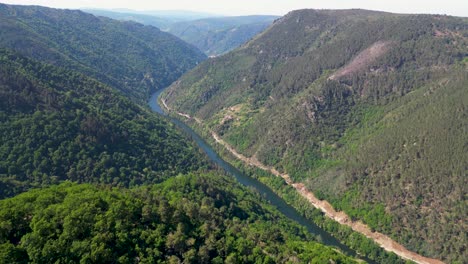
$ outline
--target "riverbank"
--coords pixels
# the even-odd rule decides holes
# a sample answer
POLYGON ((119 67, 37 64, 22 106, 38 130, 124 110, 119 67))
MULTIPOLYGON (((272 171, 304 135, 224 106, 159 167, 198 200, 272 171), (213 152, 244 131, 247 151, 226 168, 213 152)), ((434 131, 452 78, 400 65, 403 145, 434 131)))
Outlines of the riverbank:
MULTIPOLYGON (((171 112, 172 114, 168 115, 169 119, 195 141, 200 148, 209 158, 215 164, 231 175, 241 184, 245 186, 250 187, 256 191, 264 197, 282 213, 287 217, 303 226, 312 234, 316 237, 316 240, 323 244, 335 247, 347 255, 352 256, 370 263, 375 263, 344 244, 338 239, 322 227, 305 217, 302 212, 285 202, 285 200, 269 186, 255 178, 240 171, 218 155, 219 149, 215 150, 210 146, 216 146, 215 142, 211 141, 209 135, 206 135, 200 131, 195 131, 185 123, 172 117, 173 115, 182 116, 188 120, 193 120, 200 128, 201 122, 187 115, 171 112), (208 139, 210 143, 209 145, 203 138, 208 139)), ((152 110, 163 115, 167 115, 162 109, 168 110, 167 104, 164 100, 160 100, 158 105, 156 101, 161 91, 151 96, 150 106, 152 110)))
POLYGON ((286 183, 294 188, 298 193, 309 201, 315 208, 319 209, 328 217, 341 224, 349 227, 355 231, 360 233, 372 240, 386 250, 392 252, 405 259, 413 261, 420 264, 443 264, 443 262, 438 260, 425 257, 409 250, 389 237, 379 232, 374 232, 366 225, 360 221, 352 221, 348 215, 341 211, 340 212, 336 211, 330 203, 324 200, 320 200, 310 191, 306 188, 304 184, 299 182, 297 183, 293 182, 288 174, 278 172, 275 168, 267 166, 261 163, 254 157, 246 157, 238 152, 231 146, 223 140, 215 133, 211 131, 212 136, 216 142, 222 145, 237 158, 249 165, 254 166, 267 171, 278 177, 283 178, 286 183))
MULTIPOLYGON (((288 174, 278 172, 275 168, 267 166, 263 164, 253 157, 247 157, 239 153, 214 132, 210 130, 211 136, 215 142, 221 145, 235 157, 243 162, 247 165, 256 167, 283 179, 286 183, 288 185, 292 187, 304 198, 312 205, 316 208, 322 211, 324 215, 342 225, 346 226, 370 239, 387 251, 394 253, 402 258, 422 264, 443 264, 442 261, 425 257, 409 250, 389 237, 379 232, 374 232, 366 225, 359 221, 351 221, 349 216, 348 216, 343 212, 336 211, 331 204, 324 200, 320 200, 310 191, 305 187, 303 183, 296 183, 292 181, 288 174)), ((194 118, 187 114, 178 112, 174 112, 178 115, 190 120, 194 120, 197 124, 202 125, 201 120, 194 118)), ((160 99, 167 111, 171 111, 164 99, 160 99)))

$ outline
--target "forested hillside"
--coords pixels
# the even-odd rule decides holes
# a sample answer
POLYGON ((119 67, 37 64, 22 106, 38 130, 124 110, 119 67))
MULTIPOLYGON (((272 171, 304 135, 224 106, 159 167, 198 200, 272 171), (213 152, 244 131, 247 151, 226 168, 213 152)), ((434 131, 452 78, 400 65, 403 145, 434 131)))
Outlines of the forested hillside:
POLYGON ((118 186, 131 186, 159 182, 168 177, 209 166, 206 159, 195 146, 168 122, 140 107, 103 84, 78 73, 35 61, 5 50, 0 50, 0 148, 0 198, 12 195, 34 186, 38 187, 58 183, 64 180, 80 182, 103 183, 118 186))
POLYGON ((120 91, 131 98, 144 103, 152 91, 165 87, 177 79, 183 73, 205 59, 204 55, 194 47, 169 34, 151 26, 146 26, 133 22, 122 22, 102 17, 98 17, 76 10, 64 10, 33 6, 16 6, 0 4, 0 47, 13 49, 24 55, 90 76, 120 91))
POLYGON ((306 230, 288 220, 256 195, 235 183, 232 179, 219 175, 209 174, 205 175, 191 174, 186 176, 179 176, 157 185, 130 189, 108 188, 67 183, 41 190, 33 190, 10 199, 0 200, 0 262, 9 263, 182 263, 258 263, 358 263, 333 249, 317 243, 306 230))
POLYGON ((216 56, 232 50, 240 46, 249 40, 272 24, 273 20, 279 18, 275 16, 264 16, 258 15, 255 16, 221 17, 198 19, 200 20, 178 22, 169 26, 168 31, 169 32, 192 44, 209 56, 216 56))
POLYGON ((468 49, 468 21, 464 18, 433 15, 401 15, 361 10, 301 10, 292 12, 275 22, 273 26, 239 49, 220 57, 206 61, 174 83, 163 96, 170 107, 195 117, 242 153, 290 174, 294 180, 303 182, 320 197, 328 200, 354 218, 362 220, 373 228, 391 236, 411 249, 424 255, 454 262, 466 260, 466 186, 467 155, 468 49))
POLYGON ((205 57, 193 47, 153 27, 96 17, 77 11, 0 5, 0 124, 0 263, 182 263, 349 263, 357 263, 336 249, 319 244, 308 230, 289 220, 250 189, 243 188, 214 168, 194 143, 165 118, 158 116, 141 104, 151 92, 166 85, 205 57))

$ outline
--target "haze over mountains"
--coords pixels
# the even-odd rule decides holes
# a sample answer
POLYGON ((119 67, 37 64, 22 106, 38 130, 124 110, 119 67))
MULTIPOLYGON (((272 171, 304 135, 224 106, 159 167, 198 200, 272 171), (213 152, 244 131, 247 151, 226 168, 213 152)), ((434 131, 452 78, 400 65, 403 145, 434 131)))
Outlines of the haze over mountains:
POLYGON ((199 13, 162 11, 158 12, 119 11, 84 9, 82 10, 99 16, 104 16, 120 20, 134 21, 148 25, 152 25, 170 33, 195 46, 209 56, 216 56, 227 52, 240 46, 268 27, 278 16, 257 15, 247 16, 232 16, 228 17, 199 13))
POLYGON ((201 18, 204 14, 165 14, 99 11, 104 16, 115 16, 116 20, 75 10, 63 10, 34 6, 0 5, 0 263, 155 263, 358 263, 364 260, 379 263, 405 263, 404 259, 382 248, 371 239, 326 216, 290 186, 292 181, 350 216, 349 221, 360 221, 403 245, 409 250, 433 259, 405 257, 420 263, 465 263, 467 258, 467 197, 466 173, 468 166, 468 19, 435 15, 404 15, 362 10, 296 10, 283 17, 259 16, 201 18), (194 141, 172 121, 175 116, 193 127, 223 157, 244 173, 264 183, 305 217, 349 247, 351 252, 320 244, 326 242, 283 214, 254 189, 244 187, 211 162, 194 141), (164 117, 151 112, 146 103, 152 93, 168 86, 159 100, 173 116, 164 117), (289 174, 290 180, 274 176, 270 171, 289 174), (159 24, 170 32, 164 32, 153 26, 159 24), (240 155, 247 157, 250 163, 237 159, 240 155))
POLYGON ((207 18, 212 17, 217 17, 217 15, 205 13, 201 13, 188 11, 178 10, 156 11, 139 11, 127 9, 115 9, 109 10, 105 9, 101 9, 83 8, 82 11, 98 16, 103 16, 118 20, 128 21, 132 21, 147 25, 151 25, 159 28, 165 31, 174 23, 185 21, 189 21, 207 18))
POLYGON ((324 11, 301 10, 290 13, 277 21, 267 30, 239 49, 220 57, 207 60, 172 85, 163 97, 168 105, 177 111, 197 118, 207 130, 212 130, 243 154, 291 175, 295 181, 303 182, 321 198, 328 200, 336 207, 423 254, 453 261, 466 261, 466 204, 467 132, 467 86, 468 26, 466 18, 430 15, 401 15, 361 10, 324 11))
POLYGON ((209 56, 217 56, 232 50, 242 45, 253 37, 267 28, 278 16, 265 16, 255 15, 253 16, 225 17, 200 19, 193 21, 185 21, 172 24, 167 31, 192 44, 209 56))

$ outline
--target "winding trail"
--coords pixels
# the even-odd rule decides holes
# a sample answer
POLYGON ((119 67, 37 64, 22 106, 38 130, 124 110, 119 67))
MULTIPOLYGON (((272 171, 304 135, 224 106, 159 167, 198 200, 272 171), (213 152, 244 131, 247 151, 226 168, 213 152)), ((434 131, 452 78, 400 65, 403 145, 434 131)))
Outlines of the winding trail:
MULTIPOLYGON (((254 157, 247 157, 239 153, 230 145, 226 142, 218 135, 214 131, 210 131, 213 138, 217 143, 223 146, 233 155, 247 164, 269 172, 276 176, 284 179, 286 183, 296 189, 296 191, 309 201, 315 208, 319 209, 328 217, 343 225, 345 225, 351 228, 355 231, 362 234, 379 245, 387 251, 392 252, 401 257, 419 264, 445 264, 441 261, 436 259, 425 257, 407 249, 402 245, 398 243, 386 235, 379 232, 373 232, 367 225, 360 221, 352 221, 346 213, 336 211, 330 203, 324 200, 318 199, 312 192, 307 189, 303 183, 297 182, 293 182, 288 174, 284 173, 281 173, 273 167, 264 165, 254 157)), ((190 115, 184 113, 173 111, 187 119, 193 119, 190 115)), ((164 99, 161 100, 164 106, 168 111, 172 111, 172 109, 168 107, 164 99)), ((197 118, 193 118, 197 123, 202 124, 201 120, 197 118)))

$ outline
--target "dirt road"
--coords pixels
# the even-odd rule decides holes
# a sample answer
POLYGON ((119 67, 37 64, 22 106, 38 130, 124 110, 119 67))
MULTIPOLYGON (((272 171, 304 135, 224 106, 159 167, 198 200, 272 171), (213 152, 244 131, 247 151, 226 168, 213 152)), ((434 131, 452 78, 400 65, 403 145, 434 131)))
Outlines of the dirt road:
MULTIPOLYGON (((315 207, 320 210, 328 217, 343 225, 349 226, 355 231, 364 235, 375 242, 387 251, 392 252, 405 259, 413 261, 420 264, 443 264, 443 262, 439 260, 425 257, 409 250, 389 237, 379 232, 374 232, 366 225, 360 221, 352 221, 346 213, 336 211, 330 203, 324 200, 318 199, 312 192, 307 189, 303 183, 296 183, 292 181, 289 175, 285 173, 281 173, 274 168, 263 164, 254 157, 247 157, 239 153, 231 146, 222 139, 215 132, 211 131, 212 136, 216 142, 224 146, 235 157, 249 165, 257 167, 263 170, 268 171, 274 175, 284 179, 286 183, 294 188, 315 207)), ((178 112, 177 114, 191 120, 191 115, 178 112)), ((163 99, 162 101, 167 110, 170 110, 163 99)), ((201 124, 201 120, 194 118, 196 122, 201 124)))
POLYGON ((222 145, 237 158, 248 164, 262 169, 268 171, 276 176, 283 178, 287 184, 293 187, 316 208, 321 210, 325 215, 341 224, 351 227, 355 231, 364 235, 378 244, 386 250, 394 253, 403 258, 422 264, 444 264, 440 260, 428 258, 408 250, 403 246, 384 234, 377 232, 372 232, 370 228, 360 221, 351 221, 349 217, 343 212, 336 211, 331 204, 324 200, 319 199, 301 183, 294 183, 288 174, 278 172, 276 169, 265 165, 260 162, 255 158, 245 156, 239 153, 231 146, 224 141, 216 133, 212 132, 211 133, 216 142, 222 145))

